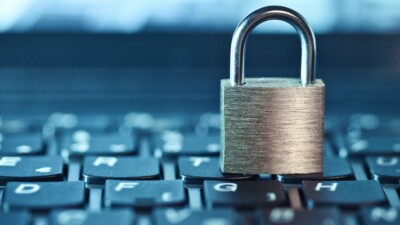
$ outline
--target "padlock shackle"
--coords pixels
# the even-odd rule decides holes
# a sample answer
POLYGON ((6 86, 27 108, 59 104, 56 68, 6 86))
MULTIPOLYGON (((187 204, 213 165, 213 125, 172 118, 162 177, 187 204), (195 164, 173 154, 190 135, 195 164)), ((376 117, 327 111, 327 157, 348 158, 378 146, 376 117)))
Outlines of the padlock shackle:
POLYGON ((316 42, 314 34, 311 28, 305 18, 297 12, 289 8, 278 6, 267 6, 259 9, 253 12, 243 19, 237 27, 233 35, 230 53, 230 81, 232 86, 242 85, 245 84, 245 77, 244 73, 245 63, 244 53, 246 44, 247 37, 255 27, 264 22, 271 20, 279 20, 284 21, 292 25, 296 30, 300 37, 301 43, 301 83, 305 85, 313 83, 315 79, 316 61, 316 42))

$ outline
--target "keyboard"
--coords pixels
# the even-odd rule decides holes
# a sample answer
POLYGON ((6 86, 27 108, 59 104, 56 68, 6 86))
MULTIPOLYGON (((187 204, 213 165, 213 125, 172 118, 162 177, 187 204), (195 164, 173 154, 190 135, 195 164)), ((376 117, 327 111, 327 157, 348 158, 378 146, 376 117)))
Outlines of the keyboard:
POLYGON ((219 169, 220 135, 220 115, 216 113, 204 113, 199 116, 163 117, 141 112, 132 112, 122 116, 100 115, 78 115, 71 113, 57 113, 35 118, 3 117, 1 121, 0 174, 1 225, 165 225, 236 225, 245 224, 266 225, 287 224, 310 225, 371 225, 400 224, 399 182, 400 178, 400 119, 393 116, 361 113, 340 117, 326 117, 324 173, 303 175, 237 174, 222 174, 219 169))

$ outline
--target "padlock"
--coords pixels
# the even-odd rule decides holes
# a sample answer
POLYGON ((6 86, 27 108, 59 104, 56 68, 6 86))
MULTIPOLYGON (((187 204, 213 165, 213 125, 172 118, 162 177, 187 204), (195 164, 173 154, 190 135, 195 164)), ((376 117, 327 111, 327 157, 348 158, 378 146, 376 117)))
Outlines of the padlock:
POLYGON ((297 12, 285 7, 272 6, 259 9, 248 15, 238 26, 233 35, 230 53, 230 79, 221 80, 221 150, 220 165, 222 172, 229 173, 256 174, 296 174, 323 173, 323 152, 325 97, 325 86, 322 80, 315 78, 316 54, 316 44, 314 34, 306 20, 297 12), (244 78, 244 51, 247 37, 258 24, 269 20, 279 20, 284 21, 292 25, 300 36, 302 49, 301 60, 301 79, 291 78, 244 78))

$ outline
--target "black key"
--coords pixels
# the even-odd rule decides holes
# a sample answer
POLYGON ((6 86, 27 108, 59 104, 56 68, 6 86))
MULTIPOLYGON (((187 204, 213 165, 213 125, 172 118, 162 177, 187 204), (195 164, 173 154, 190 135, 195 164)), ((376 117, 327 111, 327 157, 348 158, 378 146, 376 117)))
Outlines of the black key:
POLYGON ((29 155, 40 154, 44 153, 45 149, 45 145, 41 135, 37 133, 24 133, 22 134, 2 134, 0 140, 1 140, 0 149, 0 155, 29 155))
POLYGON ((124 157, 109 157, 102 156, 98 157, 89 157, 85 158, 84 162, 83 175, 85 182, 92 184, 97 184, 104 185, 106 179, 138 180, 149 179, 158 179, 160 176, 160 168, 158 160, 154 158, 146 158, 124 157))
POLYGON ((324 158, 324 167, 323 174, 317 174, 295 175, 278 175, 278 180, 279 180, 285 183, 300 184, 304 180, 338 180, 336 179, 345 180, 355 179, 354 178, 350 164, 347 159, 345 159, 333 156, 329 156, 324 158))
POLYGON ((63 146, 61 151, 63 156, 66 158, 79 158, 85 155, 130 155, 136 153, 135 143, 135 139, 130 136, 124 136, 117 133, 104 134, 102 133, 91 134, 86 131, 80 130, 75 132, 70 136, 66 137, 63 142, 63 146))
POLYGON ((206 204, 213 207, 224 206, 232 206, 242 208, 262 206, 278 206, 286 203, 286 197, 281 183, 277 181, 236 181, 238 182, 204 181, 204 188, 206 204))
POLYGON ((178 161, 179 168, 181 176, 185 183, 192 184, 202 184, 204 180, 227 180, 225 181, 234 180, 254 180, 255 176, 251 175, 235 174, 226 174, 221 172, 219 165, 219 159, 216 157, 181 157, 178 161))
POLYGON ((347 143, 347 147, 350 155, 398 155, 400 152, 400 137, 371 137, 363 139, 358 139, 347 143))
POLYGON ((310 208, 315 206, 334 205, 339 205, 345 207, 353 207, 366 205, 379 204, 385 203, 386 199, 385 195, 380 185, 377 181, 373 180, 364 180, 360 181, 303 181, 302 187, 307 204, 310 208))
POLYGON ((236 220, 236 215, 232 209, 215 209, 211 211, 205 211, 191 210, 187 208, 183 209, 176 209, 168 208, 170 209, 156 210, 155 213, 155 217, 156 225, 217 225, 237 225, 236 220))
POLYGON ((361 210, 361 218, 363 222, 363 224, 368 225, 396 225, 400 224, 400 210, 399 208, 379 207, 375 207, 371 208, 366 208, 361 210))
POLYGON ((399 183, 400 175, 400 157, 391 156, 387 156, 385 157, 381 156, 379 157, 369 157, 367 158, 367 162, 370 172, 371 176, 375 179, 380 181, 384 183, 399 183))
POLYGON ((157 146, 155 151, 155 155, 160 156, 173 157, 179 155, 190 155, 203 156, 218 155, 220 152, 220 135, 204 136, 197 136, 193 134, 183 135, 182 133, 175 131, 165 131, 161 133, 157 140, 157 146))
POLYGON ((23 208, 36 209, 53 209, 59 207, 70 207, 82 205, 85 199, 85 195, 84 182, 75 182, 28 182, 9 182, 6 187, 5 191, 4 208, 7 209, 23 208))
POLYGON ((182 181, 178 180, 150 181, 127 181, 107 180, 105 187, 105 206, 132 206, 142 208, 142 207, 163 206, 182 204, 185 200, 185 193, 182 181))
POLYGON ((0 185, 4 185, 6 183, 10 181, 42 181, 63 180, 63 162, 61 157, 57 156, 28 156, 24 157, 10 156, 4 156, 0 158, 0 185))
POLYGON ((268 210, 264 213, 262 217, 263 221, 262 224, 269 225, 303 225, 338 225, 342 224, 340 212, 335 208, 324 208, 309 210, 297 210, 290 208, 273 208, 275 209, 268 210))
POLYGON ((127 209, 118 209, 107 211, 109 210, 97 211, 90 211, 75 209, 68 210, 58 211, 51 214, 51 224, 54 225, 109 225, 113 224, 118 225, 132 225, 134 221, 134 215, 132 211, 127 209))
POLYGON ((11 212, 3 214, 1 212, 0 214, 0 224, 5 225, 28 225, 30 221, 30 215, 26 212, 11 212))

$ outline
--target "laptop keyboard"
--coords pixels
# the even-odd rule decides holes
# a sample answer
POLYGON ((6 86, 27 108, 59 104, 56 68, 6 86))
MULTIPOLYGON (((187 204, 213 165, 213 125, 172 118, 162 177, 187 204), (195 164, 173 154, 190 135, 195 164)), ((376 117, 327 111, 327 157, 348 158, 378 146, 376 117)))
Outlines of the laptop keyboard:
POLYGON ((356 114, 346 118, 327 119, 324 167, 324 174, 292 175, 260 175, 222 174, 219 168, 219 114, 206 113, 198 117, 178 118, 160 118, 147 113, 131 113, 123 117, 76 115, 68 113, 55 113, 46 118, 31 119, 15 118, 3 118, 1 124, 0 167, 1 225, 131 225, 174 224, 225 225, 248 224, 351 225, 400 224, 399 180, 400 176, 400 118, 370 114, 356 114))

